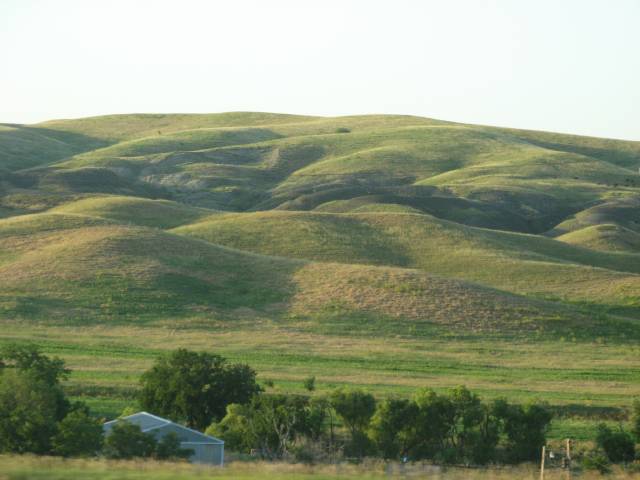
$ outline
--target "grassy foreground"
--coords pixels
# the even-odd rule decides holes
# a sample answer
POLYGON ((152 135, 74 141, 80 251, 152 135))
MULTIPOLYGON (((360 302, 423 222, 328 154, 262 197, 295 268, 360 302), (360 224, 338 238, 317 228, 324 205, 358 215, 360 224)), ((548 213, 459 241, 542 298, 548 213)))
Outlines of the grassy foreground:
MULTIPOLYGON (((515 467, 478 469, 456 468, 442 468, 426 465, 412 465, 402 466, 394 464, 376 463, 357 466, 353 465, 311 466, 271 463, 251 462, 234 462, 223 468, 197 466, 186 464, 163 463, 151 461, 139 461, 119 462, 99 460, 65 460, 47 457, 34 457, 0 456, 0 480, 17 480, 30 479, 53 480, 78 480, 82 479, 95 480, 152 480, 186 480, 208 478, 221 479, 244 479, 263 478, 271 480, 326 480, 344 478, 372 479, 383 478, 428 478, 442 480, 489 480, 536 479, 540 477, 536 466, 528 465, 515 467)), ((574 474, 573 478, 580 478, 586 480, 605 478, 612 480, 640 478, 640 473, 632 473, 616 469, 613 473, 605 476, 592 472, 574 474)), ((549 480, 569 478, 567 472, 560 470, 548 470, 544 477, 549 480)))

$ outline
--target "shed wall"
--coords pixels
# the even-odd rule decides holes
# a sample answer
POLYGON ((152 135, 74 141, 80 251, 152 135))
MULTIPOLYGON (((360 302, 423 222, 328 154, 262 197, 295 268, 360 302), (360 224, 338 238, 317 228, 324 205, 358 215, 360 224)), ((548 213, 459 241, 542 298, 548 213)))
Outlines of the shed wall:
POLYGON ((223 445, 217 444, 195 444, 187 442, 181 442, 181 448, 190 449, 195 453, 188 459, 194 463, 202 463, 216 465, 223 465, 223 445))

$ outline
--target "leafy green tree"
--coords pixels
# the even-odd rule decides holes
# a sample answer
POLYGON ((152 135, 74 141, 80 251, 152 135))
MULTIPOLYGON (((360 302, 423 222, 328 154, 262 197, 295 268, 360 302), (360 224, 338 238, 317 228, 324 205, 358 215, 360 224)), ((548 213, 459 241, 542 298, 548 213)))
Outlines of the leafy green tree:
POLYGON ((253 409, 251 405, 232 404, 227 406, 227 414, 218 422, 214 422, 206 429, 205 433, 217 437, 224 438, 226 448, 232 451, 243 452, 248 452, 260 443, 258 438, 262 433, 254 422, 253 415, 253 409))
POLYGON ((366 455, 371 452, 373 445, 366 433, 370 422, 375 412, 376 406, 375 398, 370 394, 358 389, 343 389, 332 391, 330 398, 331 405, 349 431, 350 435, 350 441, 345 447, 345 455, 350 456, 361 457, 366 455))
POLYGON ((375 398, 370 394, 358 389, 347 389, 343 388, 333 391, 330 397, 331 404, 337 414, 351 433, 366 430, 372 417, 375 412, 376 404, 375 398))
POLYGON ((22 372, 28 372, 33 379, 48 385, 56 399, 56 409, 54 415, 54 419, 58 421, 62 420, 70 410, 71 406, 65 395, 60 385, 61 381, 67 378, 70 372, 65 366, 63 361, 58 358, 51 358, 42 354, 37 346, 30 345, 11 344, 3 347, 0 351, 0 373, 4 371, 14 370, 22 372))
POLYGON ((414 429, 418 414, 418 408, 416 404, 406 399, 388 399, 379 404, 371 421, 370 429, 372 438, 378 450, 385 459, 397 459, 408 454, 415 437, 414 429))
POLYGON ((615 432, 604 424, 599 424, 595 443, 602 449, 609 460, 614 463, 627 462, 633 461, 635 457, 635 444, 632 436, 621 428, 615 432))
POLYGON ((142 407, 157 414, 166 416, 177 421, 184 421, 191 427, 202 430, 225 415, 226 407, 233 403, 243 404, 248 402, 262 389, 256 382, 256 372, 244 364, 228 364, 223 357, 207 353, 192 352, 185 349, 180 349, 159 358, 154 366, 143 374, 141 380, 142 387, 140 401, 142 407))
POLYGON ((482 403, 479 397, 463 386, 452 389, 447 395, 439 395, 430 390, 423 390, 413 398, 417 409, 413 438, 408 442, 410 454, 414 458, 429 458, 446 463, 461 462, 477 464, 485 464, 495 459, 497 445, 499 441, 501 422, 493 408, 482 403))
POLYGON ((90 456, 95 455, 101 450, 103 441, 103 428, 101 422, 96 419, 91 417, 86 410, 78 409, 68 414, 58 425, 58 430, 52 439, 52 450, 55 454, 67 457, 90 456))
POLYGON ((449 394, 449 398, 453 408, 454 416, 449 441, 456 453, 457 460, 469 460, 471 450, 473 450, 475 443, 479 442, 478 428, 484 417, 484 411, 483 406, 478 396, 474 394, 464 386, 460 386, 451 390, 449 394))
POLYGON ((411 449, 411 457, 416 458, 434 458, 450 455, 451 447, 448 443, 453 427, 456 415, 455 408, 450 399, 441 395, 437 395, 433 390, 422 390, 415 395, 414 400, 418 410, 415 428, 415 437, 411 449))
POLYGON ((546 436, 552 417, 551 413, 544 404, 511 405, 504 402, 494 408, 495 415, 501 419, 507 438, 506 452, 508 461, 515 462, 530 461, 538 458, 541 447, 546 443, 546 436))
POLYGON ((326 421, 329 416, 331 406, 327 399, 323 397, 315 397, 307 400, 305 407, 305 414, 301 422, 300 433, 315 441, 320 439, 326 433, 326 421))
POLYGON ((224 438, 228 449, 243 451, 258 450, 263 458, 273 459, 280 458, 288 454, 296 440, 306 435, 310 436, 317 434, 318 422, 316 407, 305 397, 289 395, 266 395, 255 396, 249 405, 230 405, 227 409, 227 415, 219 422, 214 424, 206 431, 210 434, 224 438))
POLYGON ((500 441, 501 419, 497 414, 493 405, 482 405, 482 414, 481 419, 471 439, 467 456, 468 460, 477 465, 484 465, 497 459, 497 447, 500 441))
POLYGON ((58 384, 62 380, 66 379, 70 372, 64 365, 64 361, 56 357, 52 358, 42 354, 37 346, 33 345, 10 344, 3 347, 0 351, 0 368, 14 368, 19 370, 32 372, 35 378, 41 380, 50 385, 58 384))
POLYGON ((105 439, 103 453, 108 458, 116 459, 147 458, 151 457, 155 454, 157 443, 154 436, 141 431, 139 426, 126 421, 119 421, 114 426, 105 439))
POLYGON ((6 369, 0 375, 0 452, 44 454, 49 452, 51 447, 50 439, 56 433, 59 402, 57 394, 46 381, 31 372, 17 369, 6 369))
POLYGON ((160 460, 172 460, 187 459, 194 453, 192 449, 185 449, 181 447, 179 438, 177 434, 173 432, 170 432, 159 440, 156 446, 155 457, 160 460))

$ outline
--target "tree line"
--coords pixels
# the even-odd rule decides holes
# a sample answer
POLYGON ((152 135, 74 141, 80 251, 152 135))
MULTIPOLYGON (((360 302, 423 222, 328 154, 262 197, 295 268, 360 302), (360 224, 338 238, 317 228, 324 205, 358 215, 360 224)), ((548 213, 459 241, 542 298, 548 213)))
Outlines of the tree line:
MULTIPOLYGON (((268 394, 257 380, 255 371, 247 365, 230 363, 220 355, 179 349, 161 356, 141 377, 137 403, 140 408, 223 439, 227 449, 272 460, 283 459, 312 462, 336 461, 341 458, 359 458, 375 456, 390 460, 408 461, 429 460, 438 463, 479 465, 537 460, 552 418, 550 410, 544 403, 515 404, 499 398, 488 403, 462 385, 442 394, 425 388, 410 398, 389 398, 380 400, 362 389, 340 388, 324 395, 268 394)), ((191 452, 180 448, 179 438, 171 435, 159 440, 127 422, 118 422, 107 439, 103 438, 102 422, 93 416, 85 404, 69 401, 61 384, 70 373, 61 359, 44 356, 36 347, 12 345, 0 350, 0 452, 48 454, 67 456, 103 455, 113 458, 152 457, 162 459, 187 458, 191 452)), ((600 426, 595 441, 598 448, 584 459, 601 470, 609 462, 627 462, 635 459, 635 443, 640 440, 640 402, 635 402, 631 431, 600 426)), ((310 392, 315 389, 315 379, 311 377, 303 383, 310 392)))

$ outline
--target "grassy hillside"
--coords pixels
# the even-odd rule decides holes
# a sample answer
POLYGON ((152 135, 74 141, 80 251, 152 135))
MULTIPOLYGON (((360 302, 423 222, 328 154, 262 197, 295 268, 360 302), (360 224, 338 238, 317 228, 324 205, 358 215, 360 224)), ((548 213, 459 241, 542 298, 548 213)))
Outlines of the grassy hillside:
POLYGON ((334 322, 336 329, 349 328, 349 319, 359 323, 358 330, 404 333, 408 327, 417 334, 440 324, 449 328, 510 332, 535 329, 556 323, 561 328, 581 326, 589 320, 566 309, 467 283, 433 276, 417 270, 328 263, 312 263, 253 254, 151 229, 113 224, 110 220, 82 215, 51 213, 0 220, 0 244, 2 251, 11 253, 0 258, 0 308, 5 318, 91 323, 107 321, 111 323, 157 321, 174 318, 185 318, 205 322, 207 318, 256 315, 280 321, 306 321, 309 328, 331 332, 327 322, 334 322))
MULTIPOLYGON (((538 395, 569 409, 614 409, 627 404, 631 396, 640 394, 640 367, 636 345, 640 335, 640 176, 640 143, 451 123, 419 117, 374 115, 329 118, 265 113, 238 112, 219 114, 133 114, 0 127, 0 342, 33 340, 78 368, 68 387, 101 411, 112 414, 130 402, 137 376, 159 352, 182 345, 214 350, 253 364, 282 391, 297 391, 304 376, 317 374, 320 392, 341 384, 360 384, 380 394, 409 393, 422 385, 443 388, 464 382, 489 398, 505 394, 524 401, 538 395)), ((584 431, 584 419, 554 426, 559 435, 584 431)))
POLYGON ((640 252, 640 234, 636 232, 616 224, 599 224, 590 226, 561 235, 555 238, 561 241, 595 250, 635 253, 640 252))
POLYGON ((192 207, 179 203, 166 200, 154 200, 136 197, 118 196, 106 196, 104 197, 90 197, 64 204, 51 210, 52 213, 65 213, 110 219, 118 223, 129 224, 166 229, 193 222, 213 214, 211 210, 192 207))
POLYGON ((176 233, 193 236, 212 242, 258 253, 321 261, 335 261, 416 268, 440 275, 478 282, 515 293, 554 296, 573 301, 593 302, 609 306, 637 304, 640 292, 640 255, 597 252, 544 237, 469 227, 423 215, 388 213, 350 214, 329 214, 310 212, 275 212, 267 212, 219 215, 176 229, 176 233))

